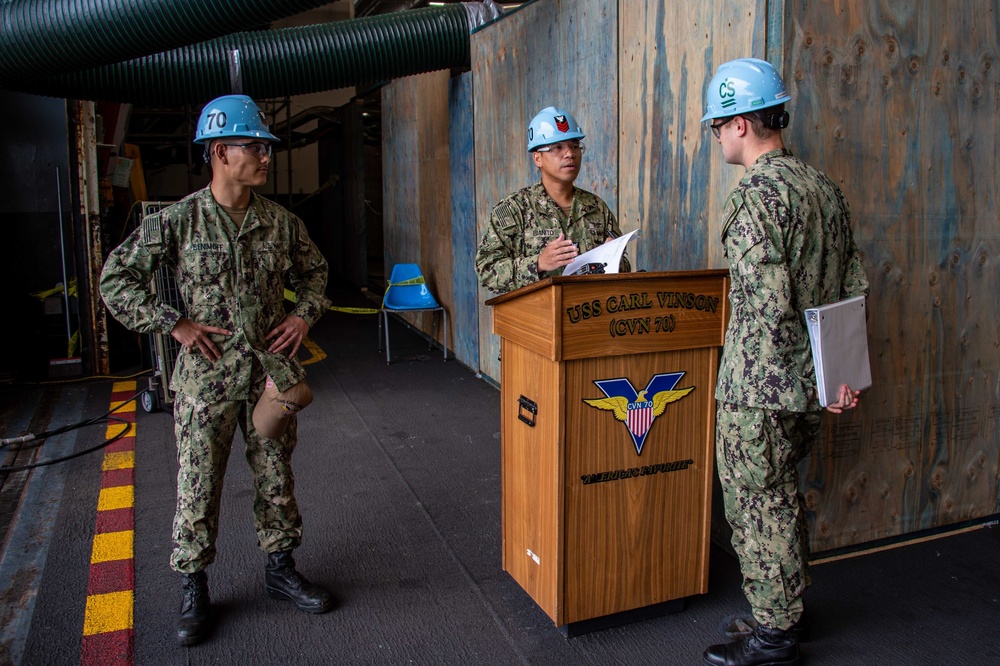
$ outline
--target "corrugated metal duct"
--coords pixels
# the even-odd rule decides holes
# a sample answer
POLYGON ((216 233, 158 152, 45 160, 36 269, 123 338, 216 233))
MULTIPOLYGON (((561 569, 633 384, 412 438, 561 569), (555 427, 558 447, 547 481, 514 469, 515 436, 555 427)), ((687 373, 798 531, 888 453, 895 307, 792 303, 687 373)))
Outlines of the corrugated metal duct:
POLYGON ((0 86, 16 89, 19 82, 97 67, 199 42, 236 31, 257 29, 272 21, 327 4, 331 0, 0 0, 0 86))
POLYGON ((228 35, 205 42, 117 64, 20 85, 19 90, 43 95, 142 104, 198 104, 218 95, 237 92, 259 99, 308 93, 370 83, 447 68, 468 66, 470 61, 470 35, 467 10, 459 4, 318 25, 228 35))

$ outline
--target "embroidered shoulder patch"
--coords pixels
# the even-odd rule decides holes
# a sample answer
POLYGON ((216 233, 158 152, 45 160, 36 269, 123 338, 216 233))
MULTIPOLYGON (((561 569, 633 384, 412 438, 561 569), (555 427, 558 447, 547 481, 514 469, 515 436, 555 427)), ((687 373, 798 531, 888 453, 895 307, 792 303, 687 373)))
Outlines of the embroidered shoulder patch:
POLYGON ((142 233, 142 241, 144 245, 163 245, 163 241, 161 213, 154 213, 144 218, 141 223, 142 233))

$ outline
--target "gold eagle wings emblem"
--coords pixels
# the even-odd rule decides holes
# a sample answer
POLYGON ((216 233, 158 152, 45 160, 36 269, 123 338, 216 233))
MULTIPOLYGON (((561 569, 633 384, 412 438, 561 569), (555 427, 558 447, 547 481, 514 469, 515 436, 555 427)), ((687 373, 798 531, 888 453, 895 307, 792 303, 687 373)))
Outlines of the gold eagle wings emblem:
MULTIPOLYGON (((591 407, 612 412, 616 420, 623 422, 627 421, 629 400, 622 396, 582 400, 591 407)), ((653 408, 653 416, 657 417, 663 414, 668 404, 681 399, 693 391, 694 387, 684 389, 661 391, 652 396, 653 408)), ((649 401, 645 394, 645 390, 640 390, 635 402, 644 402, 649 401)))

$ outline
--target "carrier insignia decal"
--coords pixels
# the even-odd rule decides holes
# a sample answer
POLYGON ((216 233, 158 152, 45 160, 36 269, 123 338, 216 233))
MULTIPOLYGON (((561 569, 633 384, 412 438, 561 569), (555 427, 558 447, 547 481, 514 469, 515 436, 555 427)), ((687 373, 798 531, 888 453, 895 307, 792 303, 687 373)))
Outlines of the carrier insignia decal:
POLYGON ((637 455, 641 455, 643 445, 654 420, 665 412, 667 405, 687 396, 695 387, 674 389, 685 372, 655 374, 643 390, 637 392, 628 378, 621 378, 593 381, 607 397, 591 399, 584 398, 583 402, 595 408, 612 412, 615 419, 625 424, 635 445, 637 455))

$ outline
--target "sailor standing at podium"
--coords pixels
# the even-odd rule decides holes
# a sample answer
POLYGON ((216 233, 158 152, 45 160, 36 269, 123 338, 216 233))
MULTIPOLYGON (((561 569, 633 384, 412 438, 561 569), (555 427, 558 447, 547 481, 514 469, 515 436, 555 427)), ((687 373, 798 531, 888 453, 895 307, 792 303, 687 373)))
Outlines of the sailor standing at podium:
MULTIPOLYGON (((745 595, 750 603, 756 627, 733 643, 713 645, 704 652, 704 663, 719 666, 748 666, 801 663, 799 640, 805 637, 802 594, 810 581, 806 570, 807 526, 796 467, 819 438, 821 411, 803 309, 868 293, 868 283, 851 228, 850 213, 844 195, 832 179, 792 155, 783 144, 781 131, 790 118, 783 105, 791 98, 776 70, 766 61, 746 58, 721 64, 707 88, 705 116, 728 164, 741 165, 747 172, 730 195, 725 208, 721 238, 731 273, 730 313, 717 384, 716 454, 726 516, 733 529, 732 544, 740 560, 745 595)), ((857 406, 857 393, 845 384, 828 410, 837 413, 857 406)))
MULTIPOLYGON (((541 177, 539 182, 515 192, 496 204, 491 213, 488 225, 477 251, 476 270, 482 285, 496 293, 505 293, 560 273, 579 254, 621 235, 619 224, 605 202, 593 193, 575 187, 574 182, 579 174, 585 147, 582 141, 586 135, 569 112, 551 106, 541 110, 531 121, 527 129, 528 149, 541 177)), ((619 271, 628 272, 631 268, 627 257, 623 255, 619 271)))

